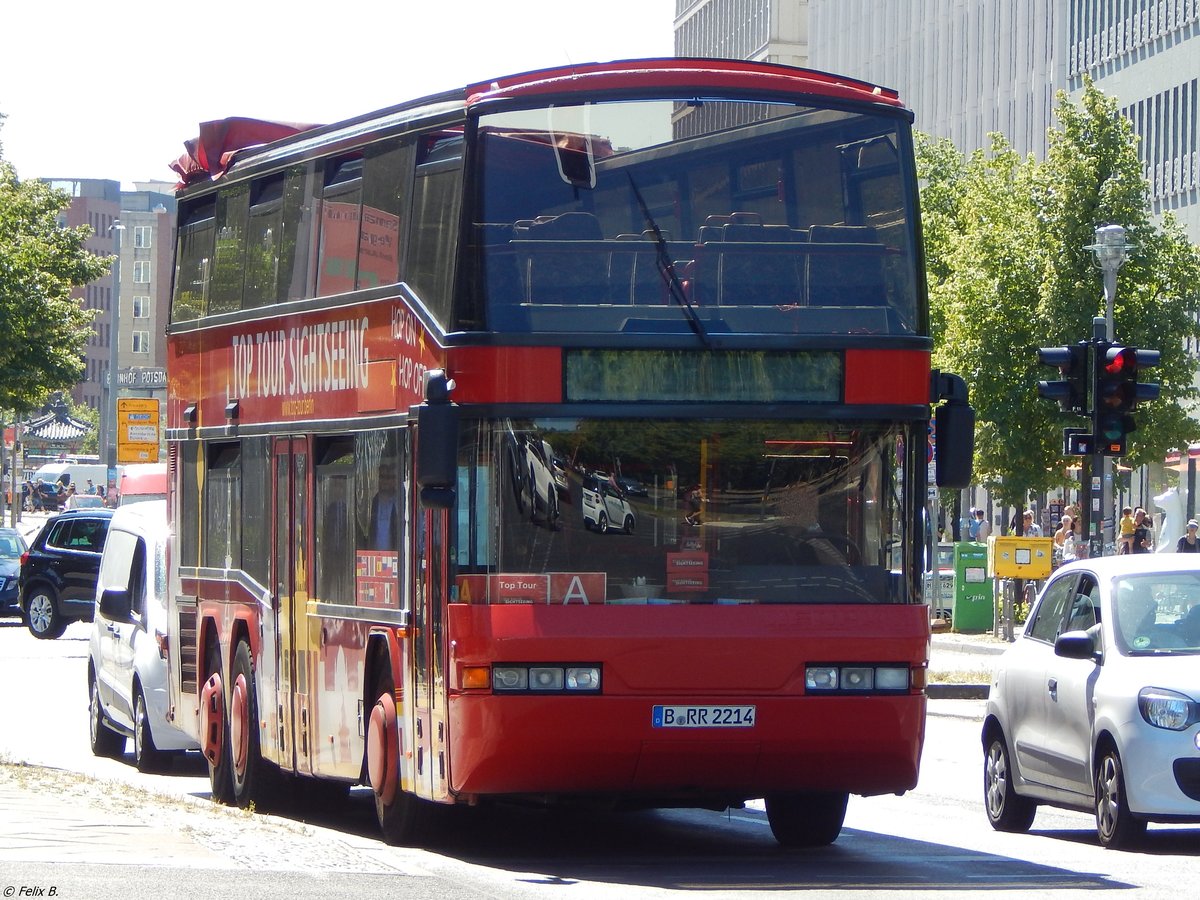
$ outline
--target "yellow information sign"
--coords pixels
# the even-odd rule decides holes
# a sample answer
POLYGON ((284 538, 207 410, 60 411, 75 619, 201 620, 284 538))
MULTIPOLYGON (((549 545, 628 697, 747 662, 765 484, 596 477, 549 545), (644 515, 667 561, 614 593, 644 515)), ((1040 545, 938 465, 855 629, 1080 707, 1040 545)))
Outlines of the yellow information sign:
POLYGON ((117 463, 143 463, 159 461, 160 412, 160 400, 143 398, 117 398, 117 463))

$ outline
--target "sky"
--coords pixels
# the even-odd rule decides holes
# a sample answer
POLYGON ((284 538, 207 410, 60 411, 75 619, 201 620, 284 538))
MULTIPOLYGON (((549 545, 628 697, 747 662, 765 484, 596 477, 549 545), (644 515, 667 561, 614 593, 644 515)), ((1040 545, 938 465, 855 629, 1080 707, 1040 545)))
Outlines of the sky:
POLYGON ((165 3, 160 0, 53 0, 47 3, 12 3, 4 10, 0 74, 0 157, 15 166, 19 178, 103 178, 119 180, 127 191, 140 181, 175 181, 168 164, 183 152, 183 141, 197 135, 199 122, 235 116, 323 124, 497 76, 572 63, 673 55, 674 0, 607 0, 602 4, 538 0, 338 0, 322 4, 283 4, 269 0, 249 0, 217 5, 165 3))

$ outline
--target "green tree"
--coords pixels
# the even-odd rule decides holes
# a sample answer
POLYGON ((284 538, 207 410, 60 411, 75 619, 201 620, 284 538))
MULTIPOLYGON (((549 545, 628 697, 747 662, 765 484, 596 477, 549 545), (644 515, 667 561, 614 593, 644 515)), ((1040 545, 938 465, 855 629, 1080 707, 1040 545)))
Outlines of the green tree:
POLYGON ((0 323, 0 409, 24 415, 37 407, 51 390, 70 390, 84 375, 84 348, 93 331, 94 310, 85 310, 71 291, 97 279, 109 270, 110 261, 88 252, 83 245, 92 232, 88 227, 64 228, 58 224, 58 214, 69 204, 69 196, 39 181, 21 182, 12 166, 0 158, 0 323))
POLYGON ((1200 436, 1200 429, 1184 408, 1195 394, 1184 342, 1200 334, 1195 318, 1200 305, 1200 255, 1170 215, 1159 224, 1150 221, 1148 194, 1130 122, 1118 114, 1116 102, 1088 83, 1078 104, 1060 92, 1045 162, 1018 155, 1001 135, 993 135, 991 149, 962 156, 949 141, 918 137, 918 166, 923 181, 922 206, 935 343, 934 364, 967 378, 977 415, 975 470, 980 481, 994 487, 1006 504, 1022 505, 1028 491, 1040 492, 1064 484, 1067 461, 1062 454, 1062 426, 1086 424, 1081 418, 1066 416, 1036 394, 1036 381, 1054 374, 1037 363, 1037 347, 1070 344, 1092 336, 1092 317, 1105 315, 1102 278, 1088 249, 1098 224, 1121 223, 1135 249, 1120 273, 1114 314, 1115 336, 1124 344, 1161 350, 1162 365, 1147 375, 1163 385, 1160 400, 1140 406, 1128 462, 1138 466, 1200 436))

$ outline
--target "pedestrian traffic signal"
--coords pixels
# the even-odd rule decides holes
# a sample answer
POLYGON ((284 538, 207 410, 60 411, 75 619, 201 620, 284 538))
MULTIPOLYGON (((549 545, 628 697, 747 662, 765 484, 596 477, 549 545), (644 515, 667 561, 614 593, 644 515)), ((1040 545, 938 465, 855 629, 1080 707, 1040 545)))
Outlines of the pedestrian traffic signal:
POLYGON ((1056 381, 1043 380, 1037 383, 1038 395, 1058 402, 1060 410, 1084 415, 1088 414, 1088 343, 1082 342, 1071 346, 1043 348, 1037 350, 1039 364, 1058 367, 1062 380, 1056 381))
POLYGON ((1140 369, 1159 365, 1160 352, 1098 342, 1096 351, 1093 390, 1093 432, 1095 436, 1097 452, 1110 456, 1124 455, 1127 448, 1127 435, 1136 430, 1137 425, 1132 413, 1139 402, 1156 399, 1161 391, 1158 384, 1137 382, 1140 369))

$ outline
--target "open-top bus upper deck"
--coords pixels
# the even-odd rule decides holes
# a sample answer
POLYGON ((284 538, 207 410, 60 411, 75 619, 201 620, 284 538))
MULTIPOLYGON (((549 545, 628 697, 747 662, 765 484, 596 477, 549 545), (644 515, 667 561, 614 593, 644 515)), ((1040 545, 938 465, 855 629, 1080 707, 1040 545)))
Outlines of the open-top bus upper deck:
POLYGON ((840 345, 881 335, 922 338, 927 332, 916 232, 910 117, 893 92, 849 79, 768 64, 701 60, 661 60, 575 66, 501 79, 236 151, 237 145, 287 132, 275 125, 208 123, 190 158, 177 166, 191 185, 181 195, 181 244, 171 326, 174 331, 264 314, 263 307, 321 297, 332 306, 347 294, 403 289, 438 343, 592 343, 617 334, 622 344, 737 346, 748 336, 790 347, 835 335, 840 345))

